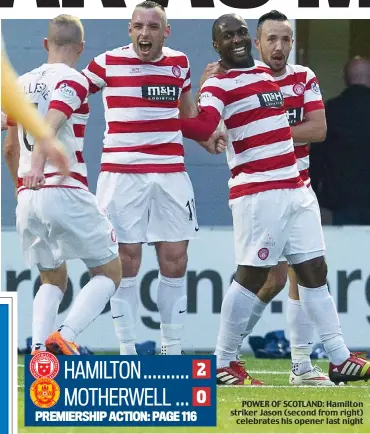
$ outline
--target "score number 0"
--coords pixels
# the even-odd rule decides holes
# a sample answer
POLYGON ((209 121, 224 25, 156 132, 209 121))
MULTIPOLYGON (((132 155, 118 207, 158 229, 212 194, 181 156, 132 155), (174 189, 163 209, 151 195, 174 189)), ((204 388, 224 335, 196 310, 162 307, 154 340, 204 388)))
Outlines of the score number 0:
MULTIPOLYGON (((192 379, 211 379, 211 360, 192 360, 192 379)), ((210 387, 192 387, 192 406, 211 406, 211 392, 210 387)))

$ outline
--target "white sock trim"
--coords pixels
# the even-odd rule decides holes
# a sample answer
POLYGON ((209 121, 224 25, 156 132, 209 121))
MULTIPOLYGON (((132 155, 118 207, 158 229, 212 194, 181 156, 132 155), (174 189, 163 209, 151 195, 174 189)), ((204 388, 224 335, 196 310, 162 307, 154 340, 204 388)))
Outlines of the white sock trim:
POLYGON ((181 277, 177 278, 172 278, 164 276, 160 273, 158 273, 158 277, 159 281, 160 281, 166 285, 174 287, 181 287, 184 285, 186 278, 186 276, 181 277))

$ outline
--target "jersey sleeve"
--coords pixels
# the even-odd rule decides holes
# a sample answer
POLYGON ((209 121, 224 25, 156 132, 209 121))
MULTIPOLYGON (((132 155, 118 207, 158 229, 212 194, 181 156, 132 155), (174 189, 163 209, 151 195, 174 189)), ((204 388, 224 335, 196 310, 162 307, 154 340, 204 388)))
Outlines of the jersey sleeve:
POLYGON ((55 109, 64 113, 69 118, 75 110, 76 111, 86 99, 88 92, 88 83, 86 78, 81 74, 77 72, 73 73, 59 80, 52 94, 49 109, 55 109))
POLYGON ((184 137, 199 141, 205 141, 209 139, 219 124, 223 116, 224 108, 226 104, 227 92, 221 87, 218 78, 209 78, 204 84, 200 92, 199 102, 198 105, 199 115, 195 118, 185 119, 181 119, 181 126, 184 137))
POLYGON ((211 113, 220 118, 223 118, 223 114, 225 106, 227 103, 227 92, 222 88, 219 78, 213 77, 205 81, 200 91, 198 106, 199 112, 206 112, 211 113))
POLYGON ((304 112, 307 113, 312 111, 324 109, 324 104, 323 102, 319 84, 317 77, 311 69, 308 69, 307 72, 305 89, 304 96, 304 112))
POLYGON ((191 74, 190 63, 187 57, 187 62, 188 66, 186 75, 185 80, 183 86, 183 93, 187 92, 191 90, 191 74))
POLYGON ((82 73, 87 79, 89 83, 89 93, 93 94, 97 92, 107 85, 106 74, 106 53, 104 53, 94 58, 82 72, 82 73))

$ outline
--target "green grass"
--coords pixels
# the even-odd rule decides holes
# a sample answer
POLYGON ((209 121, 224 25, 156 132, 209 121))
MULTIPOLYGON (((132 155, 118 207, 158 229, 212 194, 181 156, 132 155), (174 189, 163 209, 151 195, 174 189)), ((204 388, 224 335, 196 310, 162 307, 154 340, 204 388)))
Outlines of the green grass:
MULTIPOLYGON (((289 360, 264 360, 252 358, 245 358, 246 364, 250 373, 257 378, 264 380, 266 385, 271 387, 236 387, 224 388, 220 386, 217 390, 218 412, 218 424, 216 428, 148 428, 144 427, 138 428, 133 427, 123 428, 90 428, 86 427, 72 428, 24 427, 24 388, 19 387, 18 408, 18 419, 19 433, 93 433, 164 432, 206 432, 211 433, 215 432, 232 433, 282 432, 289 433, 307 432, 358 433, 370 433, 370 383, 358 382, 350 386, 327 388, 288 387, 288 374, 290 366, 289 360), (271 417, 279 420, 280 424, 236 424, 238 417, 230 415, 233 409, 241 410, 243 400, 262 400, 269 401, 270 406, 273 400, 288 401, 311 401, 316 400, 325 401, 354 401, 363 403, 363 412, 362 419, 364 424, 346 425, 342 424, 343 416, 339 416, 341 424, 335 425, 327 425, 325 416, 316 416, 316 418, 324 418, 324 423, 320 425, 306 423, 302 425, 294 424, 294 419, 300 419, 296 417, 291 417, 293 423, 289 425, 281 425, 281 417, 271 417)), ((24 367, 18 366, 18 381, 20 387, 24 384, 24 367)), ((316 363, 326 372, 328 361, 320 361, 316 363)), ((19 356, 19 365, 24 365, 24 358, 19 356)), ((257 407, 252 407, 247 410, 257 410, 256 418, 260 411, 257 407)), ((302 419, 313 420, 312 416, 307 416, 302 419)), ((340 412, 344 408, 331 408, 340 412)), ((258 419, 267 419, 266 415, 258 419)), ((239 419, 246 419, 242 415, 239 419)))

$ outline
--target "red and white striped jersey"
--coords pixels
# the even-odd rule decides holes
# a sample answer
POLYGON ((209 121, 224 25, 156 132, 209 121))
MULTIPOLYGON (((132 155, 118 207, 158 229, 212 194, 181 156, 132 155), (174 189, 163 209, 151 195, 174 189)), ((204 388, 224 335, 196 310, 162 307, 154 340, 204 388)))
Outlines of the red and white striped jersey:
POLYGON ((224 75, 219 75, 206 81, 202 87, 199 105, 201 113, 206 112, 217 122, 223 118, 228 131, 229 141, 226 154, 232 177, 229 182, 230 192, 230 200, 245 195, 274 189, 297 188, 303 186, 297 167, 291 132, 285 111, 283 97, 278 85, 269 73, 270 69, 259 64, 251 68, 241 69, 231 69, 224 75))
POLYGON ((131 44, 104 53, 96 57, 83 71, 90 84, 90 92, 94 93, 102 89, 106 126, 101 166, 102 171, 125 173, 146 173, 157 172, 164 173, 185 171, 183 140, 179 117, 179 107, 181 94, 191 90, 189 59, 181 52, 165 47, 160 58, 152 62, 147 63, 140 61, 131 44))
MULTIPOLYGON (((62 184, 58 184, 58 173, 56 168, 46 161, 44 172, 47 186, 67 187, 88 189, 87 178, 87 170, 83 158, 84 133, 89 114, 89 107, 87 102, 88 82, 82 74, 65 64, 59 63, 45 64, 19 77, 19 84, 31 102, 36 105, 39 111, 44 117, 49 109, 55 109, 64 113, 68 119, 61 126, 57 133, 58 139, 64 144, 66 152, 71 162, 70 168, 71 176, 64 179, 62 184)), ((18 173, 18 187, 22 190, 22 178, 30 169, 34 139, 18 124, 18 135, 20 146, 20 157, 18 173)))
MULTIPOLYGON (((309 112, 324 109, 324 105, 318 81, 312 70, 305 66, 288 64, 286 73, 282 76, 278 77, 274 77, 277 82, 280 86, 284 99, 285 108, 287 113, 289 124, 292 126, 297 125, 305 121, 305 115, 309 112)), ((295 143, 295 151, 299 172, 306 186, 310 186, 309 167, 309 144, 295 143)))

